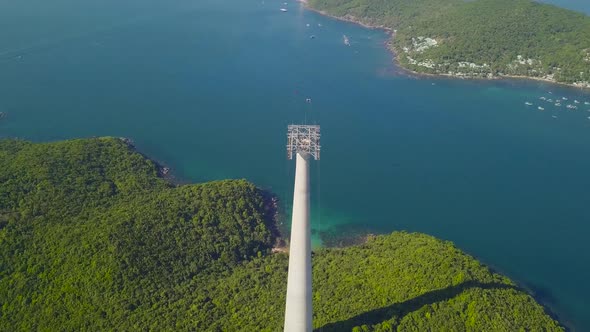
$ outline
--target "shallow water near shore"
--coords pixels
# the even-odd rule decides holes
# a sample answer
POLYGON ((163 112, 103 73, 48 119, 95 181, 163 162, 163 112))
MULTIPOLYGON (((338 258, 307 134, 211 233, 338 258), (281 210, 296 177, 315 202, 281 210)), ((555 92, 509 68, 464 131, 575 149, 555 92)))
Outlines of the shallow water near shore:
POLYGON ((322 160, 312 164, 314 243, 337 243, 350 235, 404 230, 425 232, 454 242, 461 248, 513 278, 535 288, 565 322, 580 330, 590 330, 586 303, 590 293, 590 266, 589 222, 590 144, 589 93, 582 90, 522 80, 485 82, 434 78, 416 78, 400 75, 384 45, 388 37, 382 31, 366 29, 304 10, 297 2, 247 1, 103 1, 99 6, 68 0, 56 0, 50 4, 36 0, 25 0, 0 4, 0 20, 10 27, 0 32, 0 111, 9 114, 0 121, 0 136, 42 141, 106 135, 131 137, 140 151, 171 167, 177 177, 193 182, 229 178, 246 178, 280 196, 287 212, 291 201, 294 163, 285 160, 286 126, 292 122, 319 122, 322 127, 322 160), (567 99, 560 108, 538 98, 567 99), (580 100, 576 111, 564 108, 580 100), (343 44, 343 34, 350 38, 350 47, 343 44))

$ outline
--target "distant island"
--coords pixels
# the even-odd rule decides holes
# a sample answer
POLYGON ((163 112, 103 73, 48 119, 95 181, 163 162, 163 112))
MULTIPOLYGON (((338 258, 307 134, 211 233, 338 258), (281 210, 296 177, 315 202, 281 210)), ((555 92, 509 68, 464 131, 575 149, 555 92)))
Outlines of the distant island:
MULTIPOLYGON (((244 180, 229 180, 190 185, 174 185, 163 179, 160 167, 135 151, 128 140, 113 138, 92 138, 39 144, 16 140, 0 140, 0 331, 114 330, 119 331, 167 330, 184 331, 276 331, 282 329, 284 310, 288 256, 284 252, 272 253, 279 237, 276 229, 276 199, 244 180)), ((533 298, 507 278, 492 271, 452 245, 424 234, 397 232, 390 235, 370 236, 364 244, 343 248, 327 248, 316 251, 313 256, 314 326, 319 331, 558 331, 565 330, 533 298)))
POLYGON ((368 26, 387 29, 392 32, 390 47, 402 67, 417 73, 443 75, 466 78, 486 78, 519 77, 535 79, 581 87, 590 88, 590 17, 585 14, 530 0, 389 0, 385 1, 367 0, 307 0, 307 6, 322 13, 368 26))

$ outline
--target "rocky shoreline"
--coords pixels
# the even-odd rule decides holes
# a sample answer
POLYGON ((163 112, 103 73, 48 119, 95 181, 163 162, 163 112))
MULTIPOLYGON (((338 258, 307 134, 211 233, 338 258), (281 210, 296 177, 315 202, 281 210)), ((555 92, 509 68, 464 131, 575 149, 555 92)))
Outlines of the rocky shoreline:
POLYGON ((310 6, 309 2, 306 0, 298 0, 304 7, 306 9, 315 12, 324 16, 336 19, 341 21, 353 23, 361 26, 368 29, 374 29, 383 30, 389 34, 393 34, 394 31, 390 28, 382 25, 374 26, 376 25, 371 25, 355 17, 350 15, 343 16, 336 16, 321 10, 316 9, 310 6))
POLYGON ((166 166, 163 163, 148 156, 137 149, 134 142, 131 138, 125 137, 118 137, 118 139, 124 143, 130 149, 135 152, 139 154, 153 163, 156 167, 157 172, 158 176, 168 181, 174 185, 180 185, 190 183, 186 181, 183 181, 174 175, 171 171, 172 171, 170 167, 166 166))
MULTIPOLYGON (((264 209, 264 220, 266 220, 275 243, 271 251, 274 253, 279 252, 288 252, 288 240, 285 235, 289 233, 284 221, 285 217, 284 213, 281 209, 280 201, 277 195, 266 189, 258 188, 258 192, 263 199, 264 209)), ((166 166, 161 162, 145 154, 138 150, 133 139, 126 137, 118 137, 118 139, 126 145, 128 149, 139 154, 154 164, 156 168, 158 176, 164 179, 174 186, 178 186, 191 183, 190 181, 182 181, 174 175, 170 167, 166 166)))

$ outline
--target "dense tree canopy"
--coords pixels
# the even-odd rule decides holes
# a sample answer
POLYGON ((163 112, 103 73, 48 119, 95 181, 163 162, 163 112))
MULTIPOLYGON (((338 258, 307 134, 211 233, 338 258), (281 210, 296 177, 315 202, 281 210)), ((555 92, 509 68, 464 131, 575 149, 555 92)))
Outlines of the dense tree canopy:
POLYGON ((253 185, 243 181, 221 181, 198 185, 174 187, 157 176, 157 167, 116 138, 105 138, 42 144, 8 140, 0 142, 0 298, 2 305, 0 331, 13 325, 27 331, 41 327, 51 330, 89 328, 111 328, 133 324, 134 313, 145 313, 178 298, 177 288, 197 275, 225 269, 272 247, 274 240, 263 196, 253 185))
POLYGON ((465 76, 492 77, 511 75, 534 77, 589 86, 590 78, 590 17, 583 14, 530 0, 477 0, 473 1, 445 0, 310 0, 310 5, 314 8, 325 11, 336 16, 354 18, 368 24, 387 27, 397 32, 391 43, 402 66, 419 72, 465 76), (436 44, 425 43, 426 37, 435 40, 436 44))
MULTIPOLYGON (((287 254, 269 254, 276 239, 272 218, 273 210, 265 194, 246 181, 220 181, 195 185, 173 186, 158 177, 158 167, 135 152, 120 140, 111 137, 43 144, 9 140, 0 142, 0 330, 87 330, 274 331, 282 329, 288 260, 287 254)), ((342 249, 323 249, 313 253, 314 327, 326 331, 461 330, 478 331, 561 330, 560 326, 528 295, 506 278, 494 273, 450 244, 422 234, 395 233, 371 238, 365 244, 342 249)))

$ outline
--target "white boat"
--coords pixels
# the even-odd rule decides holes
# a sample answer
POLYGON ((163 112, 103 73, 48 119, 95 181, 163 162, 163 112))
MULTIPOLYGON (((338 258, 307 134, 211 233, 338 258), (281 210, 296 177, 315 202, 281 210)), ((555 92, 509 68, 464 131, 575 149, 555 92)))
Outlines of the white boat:
POLYGON ((343 35, 343 41, 345 45, 350 46, 350 42, 349 38, 345 35, 343 35))
POLYGON ((538 99, 542 100, 546 100, 546 98, 545 97, 541 97, 538 99))
POLYGON ((283 12, 287 12, 287 9, 283 8, 280 8, 280 11, 283 12))
POLYGON ((559 103, 555 103, 555 106, 559 107, 562 105, 559 103))
POLYGON ((550 103, 554 102, 553 101, 552 99, 547 99, 546 101, 550 103))
POLYGON ((551 115, 553 116, 551 117, 556 119, 558 117, 555 115, 551 115))
POLYGON ((581 103, 577 100, 574 100, 575 105, 576 104, 577 104, 581 103))
POLYGON ((583 103, 586 105, 590 105, 590 102, 587 101, 583 103))
POLYGON ((567 102, 568 98, 564 97, 562 97, 562 100, 566 100, 567 102))
POLYGON ((530 106, 534 105, 532 103, 527 101, 526 103, 525 101, 525 105, 530 106))
POLYGON ((539 110, 543 111, 544 110, 545 110, 543 107, 539 106, 538 109, 539 110))

